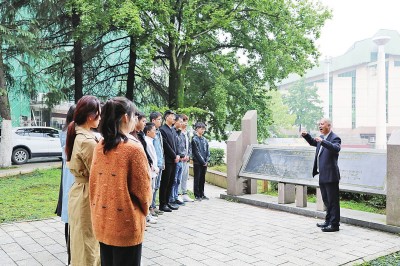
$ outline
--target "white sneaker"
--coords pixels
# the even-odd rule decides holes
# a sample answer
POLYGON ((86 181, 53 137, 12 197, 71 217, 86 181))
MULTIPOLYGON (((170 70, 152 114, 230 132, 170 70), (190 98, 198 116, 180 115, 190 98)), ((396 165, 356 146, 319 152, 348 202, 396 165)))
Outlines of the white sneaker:
POLYGON ((178 195, 178 200, 182 202, 183 202, 183 200, 182 195, 178 195))
POLYGON ((185 194, 182 196, 183 202, 194 202, 194 200, 190 198, 187 194, 185 194))
POLYGON ((148 215, 147 218, 147 222, 150 224, 157 224, 157 219, 154 217, 150 215, 148 215))

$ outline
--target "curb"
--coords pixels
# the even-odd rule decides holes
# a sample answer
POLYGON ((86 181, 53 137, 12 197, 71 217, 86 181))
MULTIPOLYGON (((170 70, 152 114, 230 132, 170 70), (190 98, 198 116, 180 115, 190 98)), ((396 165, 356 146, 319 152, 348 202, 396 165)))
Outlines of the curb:
MULTIPOLYGON (((239 196, 235 196, 224 194, 220 194, 220 199, 233 200, 242 203, 275 210, 282 211, 304 216, 325 219, 325 213, 320 211, 315 211, 293 206, 262 201, 251 199, 246 198, 239 196)), ((346 216, 340 216, 340 222, 348 224, 358 226, 390 233, 400 234, 400 227, 393 226, 375 222, 360 219, 346 216)))

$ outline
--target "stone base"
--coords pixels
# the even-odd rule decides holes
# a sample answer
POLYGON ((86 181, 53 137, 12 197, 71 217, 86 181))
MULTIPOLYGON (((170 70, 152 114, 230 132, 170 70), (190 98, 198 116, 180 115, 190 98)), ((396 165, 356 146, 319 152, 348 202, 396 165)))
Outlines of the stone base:
POLYGON ((297 185, 296 186, 296 206, 299 207, 307 207, 307 186, 297 185))
POLYGON ((278 202, 279 204, 283 204, 294 203, 295 201, 295 185, 291 184, 282 183, 278 183, 278 202))

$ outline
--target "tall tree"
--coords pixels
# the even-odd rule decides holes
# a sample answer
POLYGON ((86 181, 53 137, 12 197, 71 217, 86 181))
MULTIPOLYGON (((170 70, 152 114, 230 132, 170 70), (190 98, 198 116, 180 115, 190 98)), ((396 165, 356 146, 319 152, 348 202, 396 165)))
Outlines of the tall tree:
POLYGON ((322 101, 317 93, 317 87, 313 86, 307 86, 304 79, 302 79, 294 85, 288 89, 288 94, 284 98, 284 102, 289 106, 290 112, 296 116, 295 124, 299 126, 299 131, 303 128, 308 130, 315 129, 318 121, 323 115, 322 101))
MULTIPOLYGON (((174 1, 162 1, 163 9, 152 23, 148 23, 149 27, 160 27, 164 29, 162 33, 155 41, 157 48, 156 60, 161 60, 167 71, 169 79, 168 84, 168 105, 175 108, 185 106, 186 73, 191 61, 200 58, 204 60, 212 60, 215 54, 224 54, 231 57, 240 54, 246 56, 248 68, 261 84, 267 84, 271 87, 291 73, 295 72, 301 74, 307 69, 313 66, 319 55, 314 42, 319 37, 320 31, 325 21, 331 15, 329 11, 314 1, 308 0, 292 1, 270 0, 246 0, 210 1, 206 2, 201 0, 187 1, 182 0, 174 1)), ((158 82, 158 87, 164 86, 158 82)))
POLYGON ((267 94, 268 97, 270 97, 270 107, 272 115, 272 123, 269 128, 272 134, 273 134, 277 137, 285 137, 283 130, 288 129, 292 129, 295 124, 296 118, 295 114, 290 113, 289 106, 283 103, 283 99, 280 91, 276 90, 270 90, 267 94))
POLYGON ((37 59, 40 58, 40 49, 41 43, 37 36, 36 20, 26 20, 25 12, 29 12, 32 7, 31 3, 27 0, 20 1, 6 1, 0 2, 0 105, 1 127, 0 160, 0 167, 6 167, 11 165, 12 144, 11 139, 11 131, 12 127, 11 120, 11 112, 8 95, 10 90, 24 83, 28 87, 35 84, 36 74, 33 70, 37 59), (17 80, 11 73, 13 66, 18 66, 21 71, 21 77, 17 80))

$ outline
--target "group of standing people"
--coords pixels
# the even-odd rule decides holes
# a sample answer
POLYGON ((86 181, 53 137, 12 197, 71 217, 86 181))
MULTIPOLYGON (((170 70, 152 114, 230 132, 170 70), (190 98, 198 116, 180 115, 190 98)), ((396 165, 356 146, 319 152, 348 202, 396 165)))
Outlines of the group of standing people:
POLYGON ((164 212, 170 212, 193 200, 187 195, 188 163, 192 157, 194 166, 194 194, 197 201, 208 199, 204 193, 205 171, 210 158, 207 140, 204 138, 205 124, 201 122, 195 124, 195 136, 191 139, 187 129, 188 117, 184 115, 178 115, 169 109, 163 114, 154 111, 150 115, 150 122, 146 122, 146 116, 138 110, 132 102, 123 97, 114 97, 103 104, 94 96, 83 96, 76 105, 71 107, 67 115, 67 126, 60 135, 63 152, 63 167, 58 212, 65 224, 65 233, 68 251, 68 263, 73 266, 110 265, 140 265, 142 245, 146 225, 156 222, 156 217, 164 212), (159 189, 159 208, 156 207, 156 197, 159 189))

